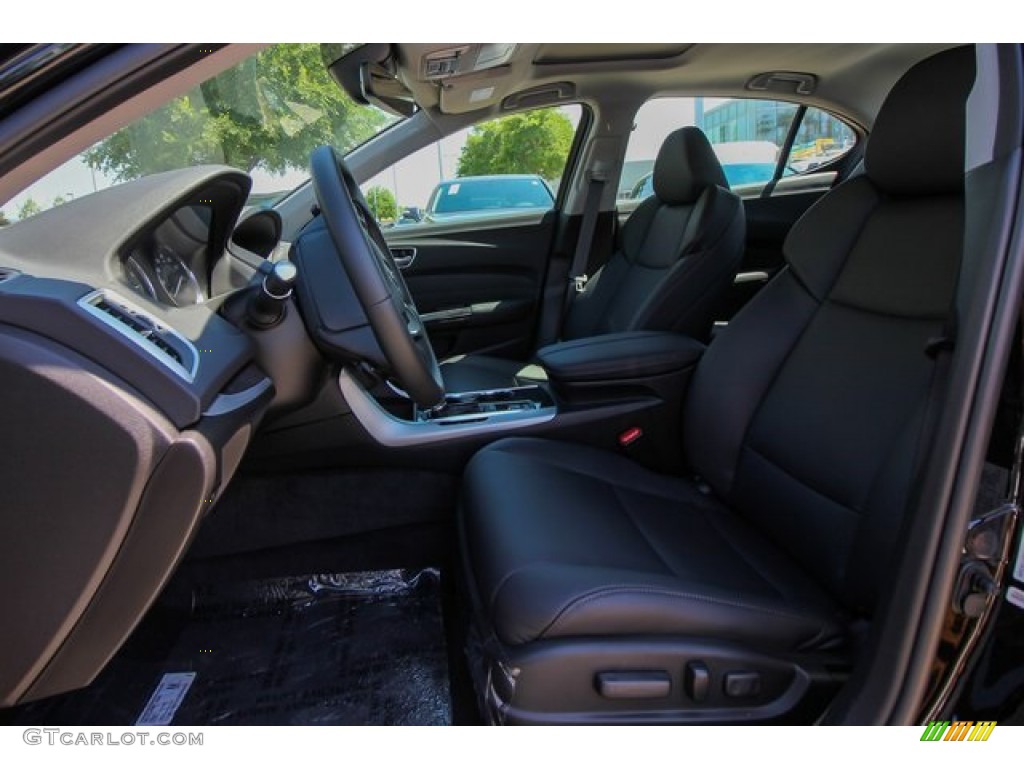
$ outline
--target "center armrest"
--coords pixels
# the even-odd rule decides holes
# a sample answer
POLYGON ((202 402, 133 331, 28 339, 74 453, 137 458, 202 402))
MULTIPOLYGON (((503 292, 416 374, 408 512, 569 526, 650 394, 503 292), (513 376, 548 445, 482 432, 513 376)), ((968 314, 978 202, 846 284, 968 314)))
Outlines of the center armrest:
POLYGON ((669 332, 649 331, 636 331, 603 335, 553 344, 540 349, 537 354, 538 360, 547 372, 549 379, 555 382, 604 382, 655 377, 691 367, 698 362, 706 346, 693 338, 669 332))

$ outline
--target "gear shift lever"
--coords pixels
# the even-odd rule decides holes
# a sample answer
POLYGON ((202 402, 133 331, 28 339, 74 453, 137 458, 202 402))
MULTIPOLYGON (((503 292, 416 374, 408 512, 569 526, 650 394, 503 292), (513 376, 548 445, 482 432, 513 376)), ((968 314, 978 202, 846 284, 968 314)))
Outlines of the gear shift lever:
POLYGON ((295 264, 284 259, 260 270, 264 275, 260 289, 252 294, 247 307, 247 318, 250 324, 257 328, 264 329, 272 327, 280 322, 284 315, 288 298, 292 295, 293 286, 298 275, 295 264))

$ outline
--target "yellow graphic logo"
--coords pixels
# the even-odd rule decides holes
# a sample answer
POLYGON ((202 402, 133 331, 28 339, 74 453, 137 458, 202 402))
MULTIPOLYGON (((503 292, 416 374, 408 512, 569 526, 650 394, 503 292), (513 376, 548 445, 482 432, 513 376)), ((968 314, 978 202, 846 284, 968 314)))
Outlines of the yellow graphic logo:
POLYGON ((996 725, 996 721, 941 721, 931 721, 926 728, 920 740, 925 741, 987 741, 996 725))

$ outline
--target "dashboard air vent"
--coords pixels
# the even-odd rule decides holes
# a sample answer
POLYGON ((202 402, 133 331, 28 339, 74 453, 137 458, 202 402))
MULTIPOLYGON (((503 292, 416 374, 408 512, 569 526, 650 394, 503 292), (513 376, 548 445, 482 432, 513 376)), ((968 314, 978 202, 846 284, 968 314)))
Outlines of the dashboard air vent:
POLYGON ((193 382, 198 365, 198 351, 190 341, 177 332, 161 323, 154 317, 116 294, 106 291, 95 291, 79 300, 79 306, 141 348, 187 381, 193 382))

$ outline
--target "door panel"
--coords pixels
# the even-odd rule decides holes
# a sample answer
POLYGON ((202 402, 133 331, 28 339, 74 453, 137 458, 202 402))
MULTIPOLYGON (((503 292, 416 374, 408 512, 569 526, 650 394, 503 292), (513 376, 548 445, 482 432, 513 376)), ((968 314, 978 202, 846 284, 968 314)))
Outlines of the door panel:
POLYGON ((551 248, 557 214, 552 211, 533 221, 488 222, 486 227, 466 225, 463 230, 451 225, 435 228, 417 227, 402 231, 399 227, 386 232, 386 238, 395 251, 415 248, 415 256, 403 274, 419 310, 426 323, 431 341, 439 359, 459 354, 480 353, 525 360, 531 353, 543 281, 551 248))

